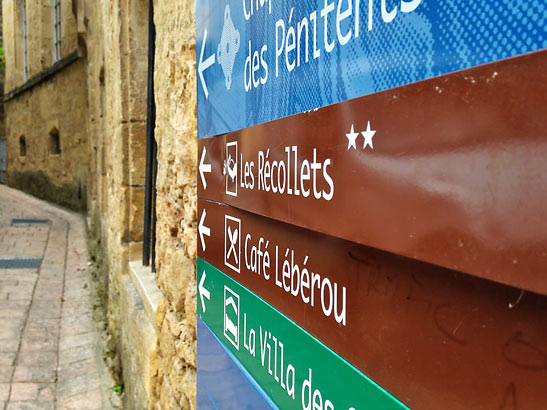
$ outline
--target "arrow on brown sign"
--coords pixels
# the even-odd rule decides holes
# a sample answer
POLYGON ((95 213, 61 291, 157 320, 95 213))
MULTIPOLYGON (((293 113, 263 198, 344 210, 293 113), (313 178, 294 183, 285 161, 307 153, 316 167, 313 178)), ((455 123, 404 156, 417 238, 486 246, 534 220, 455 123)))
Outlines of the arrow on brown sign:
POLYGON ((204 236, 208 236, 210 237, 211 232, 209 227, 205 226, 204 224, 206 216, 206 210, 204 209, 199 223, 198 228, 200 238, 203 251, 207 250, 206 249, 206 246, 204 238, 204 236))

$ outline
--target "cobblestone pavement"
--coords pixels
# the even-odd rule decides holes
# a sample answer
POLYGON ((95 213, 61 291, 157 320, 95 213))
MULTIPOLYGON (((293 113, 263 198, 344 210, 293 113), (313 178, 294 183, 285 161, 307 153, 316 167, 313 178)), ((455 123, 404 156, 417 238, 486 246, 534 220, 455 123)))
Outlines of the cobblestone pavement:
POLYGON ((108 398, 101 387, 102 377, 107 374, 100 356, 100 338, 93 320, 92 283, 89 273, 84 220, 81 216, 68 212, 0 184, 0 410, 96 409, 111 408, 108 398))

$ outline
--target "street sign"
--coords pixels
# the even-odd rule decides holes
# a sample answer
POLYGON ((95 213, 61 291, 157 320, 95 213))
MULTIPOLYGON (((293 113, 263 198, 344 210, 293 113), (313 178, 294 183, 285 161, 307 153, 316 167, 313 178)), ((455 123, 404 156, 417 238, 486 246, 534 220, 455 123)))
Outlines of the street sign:
MULTIPOLYGON (((543 368, 547 352, 543 345, 547 337, 547 298, 529 294, 519 300, 519 290, 408 259, 398 258, 383 252, 286 224, 213 201, 199 200, 198 207, 207 211, 207 222, 212 232, 206 249, 198 248, 198 257, 218 269, 331 349, 411 408, 489 408, 496 402, 500 403, 508 386, 512 384, 518 389, 519 402, 526 408, 534 408, 547 400, 547 392, 542 387, 547 381, 547 372, 538 372, 533 367, 543 368), (232 247, 241 251, 227 259, 231 266, 236 255, 241 263, 237 271, 226 263, 225 252, 232 247), (237 221, 238 233, 235 239, 226 234, 226 219, 237 221), (471 396, 467 393, 473 389, 477 379, 490 380, 471 396), (414 383, 407 383, 410 373, 414 383), (518 309, 510 308, 518 301, 518 309), (454 404, 447 407, 446 400, 454 404)), ((198 287, 198 315, 207 314, 214 296, 204 301, 198 287)), ((207 270, 202 270, 199 282, 210 293, 210 286, 216 282, 207 270)), ((223 332, 218 339, 235 347, 237 331, 223 332)))
POLYGON ((198 120, 197 308, 198 316, 198 409, 267 408, 314 410, 413 408, 542 408, 547 401, 547 300, 547 220, 546 123, 547 65, 546 5, 544 0, 433 1, 429 0, 199 0, 196 7, 196 32, 198 120))
POLYGON ((196 39, 198 110, 198 137, 213 136, 346 100, 479 65, 541 49, 547 47, 545 24, 547 9, 544 0, 484 0, 480 2, 449 0, 297 0, 288 1, 258 0, 198 0, 196 4, 196 39))
POLYGON ((197 321, 197 331, 199 342, 197 348, 197 356, 198 365, 197 374, 198 378, 197 389, 197 408, 201 410, 238 409, 269 410, 276 407, 271 400, 241 366, 235 357, 213 332, 207 326, 198 316, 197 321))
POLYGON ((547 93, 547 50, 326 107, 317 111, 285 118, 219 137, 199 139, 199 153, 204 152, 214 171, 207 176, 207 188, 198 182, 198 196, 225 203, 272 218, 359 243, 533 291, 547 293, 547 277, 536 275, 547 265, 547 200, 545 162, 547 155, 545 100, 547 93))
POLYGON ((404 405, 346 361, 274 308, 213 266, 198 258, 197 264, 198 282, 205 275, 210 279, 206 285, 211 295, 211 300, 206 311, 201 304, 198 308, 200 317, 211 330, 225 345, 279 409, 299 408, 306 410, 318 409, 331 410, 339 409, 350 410, 369 408, 387 409, 406 409, 404 405))

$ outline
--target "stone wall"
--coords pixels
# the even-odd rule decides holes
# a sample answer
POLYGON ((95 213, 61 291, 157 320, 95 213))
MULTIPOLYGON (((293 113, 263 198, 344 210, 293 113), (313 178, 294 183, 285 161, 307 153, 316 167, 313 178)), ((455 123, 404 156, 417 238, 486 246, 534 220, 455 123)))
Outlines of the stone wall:
POLYGON ((157 331, 159 343, 159 371, 155 394, 161 409, 195 408, 196 386, 196 280, 195 271, 197 234, 196 229, 197 199, 196 174, 197 142, 196 103, 194 0, 157 0, 155 4, 154 18, 156 27, 155 95, 156 99, 156 139, 158 144, 157 211, 158 218, 157 233, 157 282, 164 295, 164 301, 157 313, 157 331))
POLYGON ((195 269, 196 247, 196 164, 197 146, 194 23, 194 0, 164 0, 155 2, 156 47, 155 80, 156 124, 155 132, 158 145, 156 281, 164 297, 157 307, 155 328, 152 335, 132 283, 127 277, 129 260, 139 262, 141 257, 143 191, 145 163, 147 36, 148 1, 139 0, 114 0, 106 4, 86 3, 88 64, 89 110, 88 123, 92 156, 92 178, 89 200, 90 212, 100 224, 98 232, 109 266, 109 319, 110 329, 119 347, 126 389, 127 408, 184 409, 195 408, 196 383, 196 300, 195 269), (153 340, 154 350, 149 348, 153 340))
POLYGON ((85 82, 85 62, 80 59, 64 69, 48 80, 9 100, 5 104, 7 120, 6 124, 8 139, 8 169, 10 173, 30 171, 46 171, 52 181, 58 185, 75 180, 85 185, 85 176, 87 169, 86 95, 85 82), (55 153, 50 141, 52 132, 59 135, 60 153, 55 153), (26 146, 26 156, 21 155, 19 137, 25 136, 26 146), (71 94, 71 99, 65 99, 66 94, 71 94))
MULTIPOLYGON (((197 148, 194 22, 195 0, 155 0, 156 48, 155 82, 156 122, 155 132, 158 148, 156 275, 144 267, 137 276, 134 268, 141 265, 145 173, 147 101, 148 0, 61 0, 63 17, 68 19, 62 52, 69 53, 70 47, 78 48, 80 58, 49 79, 8 101, 10 169, 12 173, 30 172, 27 179, 45 178, 55 186, 87 180, 87 209, 95 260, 101 263, 107 310, 108 330, 105 345, 111 364, 120 374, 125 385, 124 404, 127 409, 194 409, 196 393, 196 295, 195 272, 196 248, 196 168, 197 148), (51 154, 47 137, 54 126, 61 137, 61 154, 51 154), (140 280, 147 275, 157 291, 159 303, 151 304, 140 280), (26 156, 20 156, 19 137, 24 135, 27 145, 26 156)), ((51 43, 51 23, 46 16, 50 2, 36 2, 27 17, 34 28, 26 43, 38 49, 28 60, 28 78, 51 65, 51 49, 44 51, 51 43)), ((7 92, 24 84, 18 5, 20 0, 3 0, 3 10, 12 16, 3 33, 11 42, 5 47, 8 58, 7 92)))
POLYGON ((78 21, 83 23, 80 38, 87 46, 87 78, 89 114, 87 120, 90 142, 90 183, 88 199, 89 214, 93 223, 92 234, 99 245, 100 258, 107 267, 107 315, 110 337, 105 347, 121 366, 125 388, 124 402, 127 409, 145 409, 151 407, 152 381, 157 373, 155 364, 156 336, 152 322, 144 310, 142 301, 129 276, 129 262, 140 259, 142 247, 144 194, 147 80, 148 20, 148 2, 143 0, 114 0, 107 2, 98 2, 91 0, 78 0, 78 21))
POLYGON ((97 224, 96 234, 102 245, 108 265, 108 307, 109 327, 119 351, 126 389, 126 404, 128 408, 186 409, 195 407, 195 374, 196 361, 195 342, 196 166, 196 120, 194 22, 194 1, 162 1, 155 4, 156 42, 156 60, 155 83, 157 120, 156 137, 158 143, 157 210, 157 282, 164 296, 157 309, 155 327, 149 328, 140 300, 128 275, 128 262, 140 262, 142 241, 145 166, 147 38, 148 1, 138 0, 114 0, 108 3, 86 2, 86 42, 88 53, 88 96, 89 108, 88 127, 90 136, 92 177, 90 183, 89 208, 97 224))

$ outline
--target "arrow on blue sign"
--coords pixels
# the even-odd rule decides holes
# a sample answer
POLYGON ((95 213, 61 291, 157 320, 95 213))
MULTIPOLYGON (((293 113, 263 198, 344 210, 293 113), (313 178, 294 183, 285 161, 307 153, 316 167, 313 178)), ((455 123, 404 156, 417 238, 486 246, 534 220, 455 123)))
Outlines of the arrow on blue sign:
POLYGON ((198 73, 205 95, 206 99, 208 99, 208 91, 204 76, 203 77, 203 72, 215 63, 215 52, 204 61, 203 59, 207 37, 207 31, 205 28, 203 39, 198 67, 198 73))

